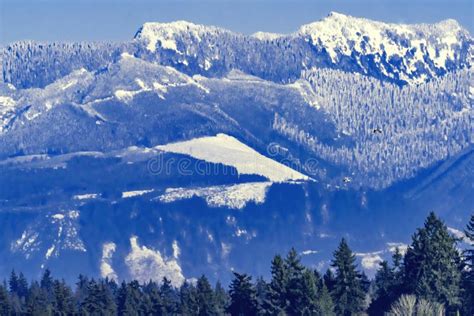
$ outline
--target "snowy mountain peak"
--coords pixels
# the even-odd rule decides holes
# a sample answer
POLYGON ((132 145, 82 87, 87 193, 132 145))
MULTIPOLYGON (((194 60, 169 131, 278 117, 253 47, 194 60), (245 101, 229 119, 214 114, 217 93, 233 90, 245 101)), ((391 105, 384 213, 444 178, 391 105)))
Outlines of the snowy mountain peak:
POLYGON ((135 39, 139 41, 145 40, 147 49, 154 53, 158 44, 164 49, 170 49, 179 52, 176 41, 177 37, 189 37, 190 40, 200 42, 202 35, 206 33, 216 33, 222 30, 218 28, 211 26, 200 25, 182 20, 168 23, 152 22, 148 22, 143 25, 135 35, 135 39))
POLYGON ((253 34, 252 33, 252 37, 263 41, 265 40, 269 40, 269 41, 277 39, 284 36, 283 34, 267 32, 262 32, 260 31, 253 34))
POLYGON ((346 57, 363 56, 373 56, 375 62, 381 64, 379 68, 384 75, 388 75, 392 67, 396 66, 400 75, 400 79, 407 82, 416 83, 423 81, 422 72, 434 76, 449 69, 450 65, 465 54, 465 48, 472 46, 473 40, 468 31, 464 30, 455 20, 447 20, 434 24, 392 24, 354 17, 335 12, 331 12, 328 16, 320 21, 303 25, 295 35, 303 37, 312 45, 323 48, 329 55, 333 62, 338 62, 346 57), (426 63, 426 59, 433 62, 426 63))

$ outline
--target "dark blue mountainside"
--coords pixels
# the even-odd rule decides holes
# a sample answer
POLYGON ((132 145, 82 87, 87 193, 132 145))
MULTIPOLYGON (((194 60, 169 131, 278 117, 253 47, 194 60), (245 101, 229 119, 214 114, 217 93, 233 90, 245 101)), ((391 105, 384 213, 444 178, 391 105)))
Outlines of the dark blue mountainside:
POLYGON ((0 224, 3 229, 0 241, 0 275, 7 275, 13 266, 35 277, 47 266, 70 280, 79 273, 115 278, 158 279, 167 276, 176 284, 203 274, 228 282, 231 269, 266 274, 271 256, 295 246, 305 263, 320 269, 326 268, 339 239, 346 236, 369 275, 398 247, 405 249, 411 233, 432 210, 446 220, 452 233, 462 238, 461 230, 474 206, 473 100, 474 92, 472 36, 452 19, 431 25, 393 25, 331 13, 327 18, 304 26, 291 35, 259 33, 247 36, 217 28, 182 22, 144 24, 129 43, 15 43, 1 49, 2 79, 0 83, 0 224))

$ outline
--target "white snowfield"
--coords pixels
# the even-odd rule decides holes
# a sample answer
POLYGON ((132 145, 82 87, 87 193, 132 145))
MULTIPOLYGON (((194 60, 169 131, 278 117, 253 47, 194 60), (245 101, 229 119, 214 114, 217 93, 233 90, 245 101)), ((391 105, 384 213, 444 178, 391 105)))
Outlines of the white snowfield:
POLYGON ((101 275, 102 278, 108 278, 112 280, 117 280, 118 278, 117 274, 116 273, 112 267, 112 259, 113 255, 116 250, 116 244, 112 242, 107 242, 102 245, 102 255, 100 267, 101 275))
POLYGON ((309 177, 263 155, 231 136, 224 134, 219 134, 215 136, 197 138, 186 141, 168 144, 155 147, 156 148, 168 152, 188 155, 194 158, 213 163, 219 163, 236 168, 239 174, 256 175, 260 175, 273 182, 280 182, 300 180, 309 180, 309 177))
POLYGON ((383 258, 380 256, 385 252, 383 251, 375 251, 377 252, 363 253, 358 253, 354 254, 358 257, 361 257, 361 264, 364 269, 369 270, 374 270, 378 269, 379 265, 379 263, 383 261, 383 258))
POLYGON ((145 23, 137 34, 135 38, 139 40, 145 40, 147 43, 147 49, 152 52, 155 52, 157 44, 160 44, 161 48, 175 51, 179 54, 184 54, 179 49, 176 40, 176 38, 183 34, 189 34, 195 41, 200 42, 202 37, 207 33, 218 32, 222 32, 225 30, 211 26, 199 25, 185 21, 174 21, 176 22, 166 23, 151 22, 145 23))
POLYGON ((160 251, 149 248, 143 245, 143 246, 139 244, 137 236, 131 236, 130 241, 131 248, 130 252, 125 259, 125 264, 129 267, 130 276, 142 283, 148 282, 150 280, 161 281, 165 277, 169 279, 174 286, 178 287, 183 283, 185 279, 181 268, 176 257, 177 253, 174 253, 175 256, 168 258, 163 256, 160 251))
POLYGON ((170 203, 178 200, 189 199, 195 196, 203 198, 210 207, 227 207, 233 209, 243 209, 249 202, 253 202, 257 204, 261 204, 265 202, 267 192, 272 183, 270 182, 256 182, 254 183, 245 183, 241 184, 216 186, 197 188, 168 188, 163 195, 159 196, 158 198, 161 202, 170 203))
POLYGON ((270 41, 275 40, 281 37, 282 37, 286 36, 283 34, 268 32, 264 32, 260 31, 250 35, 253 37, 259 40, 266 41, 270 41))
POLYGON ((122 192, 122 198, 129 198, 143 195, 149 193, 153 192, 155 190, 151 189, 145 189, 147 190, 142 190, 128 191, 122 192))

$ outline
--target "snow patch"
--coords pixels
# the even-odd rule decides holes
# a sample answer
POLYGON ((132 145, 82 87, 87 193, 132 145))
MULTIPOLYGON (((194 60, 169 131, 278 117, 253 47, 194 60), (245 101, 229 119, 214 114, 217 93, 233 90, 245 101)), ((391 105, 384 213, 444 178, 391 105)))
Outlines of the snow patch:
POLYGON ((164 194, 157 198, 162 202, 169 203, 185 199, 189 199, 195 196, 205 199, 206 203, 211 207, 227 207, 233 209, 243 209, 249 202, 253 202, 257 204, 265 203, 266 193, 272 182, 256 182, 254 183, 248 183, 232 185, 227 185, 193 188, 170 188, 166 189, 164 194))
POLYGON ((384 252, 382 251, 376 251, 378 252, 364 253, 356 253, 356 257, 361 257, 361 264, 364 269, 371 270, 377 270, 379 266, 379 263, 383 261, 382 257, 380 255, 384 252))
POLYGON ((316 250, 305 250, 301 252, 301 255, 305 256, 308 255, 312 255, 317 254, 320 252, 316 250))
POLYGON ((467 244, 474 245, 474 242, 473 242, 468 238, 464 232, 455 228, 449 227, 448 226, 448 231, 456 238, 467 244))
POLYGON ((396 249, 398 248, 401 254, 404 255, 406 252, 408 248, 408 245, 403 243, 397 242, 389 242, 387 243, 388 249, 391 253, 395 253, 396 249))
POLYGON ((129 269, 131 278, 138 280, 141 283, 147 282, 151 279, 156 281, 161 282, 164 277, 168 278, 175 287, 179 287, 185 279, 183 275, 181 267, 180 267, 176 258, 167 258, 161 255, 160 251, 154 250, 138 244, 138 237, 133 236, 130 238, 131 252, 125 257, 125 262, 129 269))
POLYGON ((147 189, 149 190, 144 190, 128 191, 122 192, 122 198, 129 198, 139 196, 141 196, 145 194, 150 193, 154 191, 154 189, 147 189))
POLYGON ((92 193, 88 194, 74 195, 73 198, 75 200, 79 200, 96 199, 98 196, 99 195, 95 193, 92 193))
MULTIPOLYGON (((8 96, 0 96, 0 107, 13 107, 16 105, 16 101, 12 98, 8 96)), ((2 109, 0 108, 0 113, 2 113, 2 109)))
POLYGON ((263 176, 274 182, 283 182, 293 180, 308 180, 308 177, 292 169, 269 158, 264 156, 235 138, 224 134, 219 134, 215 136, 197 138, 187 141, 168 144, 154 147, 161 150, 174 153, 185 154, 195 158, 213 163, 219 163, 236 168, 239 174, 250 174, 263 176))
POLYGON ((175 21, 177 22, 165 23, 161 23, 151 22, 145 23, 137 34, 135 38, 146 42, 147 49, 151 52, 155 52, 158 44, 164 49, 171 50, 179 54, 184 54, 178 49, 177 38, 181 35, 186 34, 192 37, 195 41, 199 42, 201 41, 201 37, 204 33, 214 29, 217 30, 217 28, 198 25, 184 21, 175 21))
POLYGON ((270 41, 275 40, 281 37, 285 36, 285 35, 277 33, 265 32, 260 31, 251 35, 252 37, 262 41, 270 41))
POLYGON ((112 280, 116 280, 119 278, 118 277, 111 264, 112 262, 112 257, 114 253, 116 250, 116 244, 112 242, 108 242, 103 244, 102 249, 102 256, 100 265, 101 277, 104 278, 108 278, 112 280))

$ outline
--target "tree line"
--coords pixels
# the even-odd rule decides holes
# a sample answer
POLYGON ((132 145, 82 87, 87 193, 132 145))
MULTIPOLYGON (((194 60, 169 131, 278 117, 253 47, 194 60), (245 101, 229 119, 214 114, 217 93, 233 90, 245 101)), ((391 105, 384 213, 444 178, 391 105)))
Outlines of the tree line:
POLYGON ((135 280, 119 284, 107 278, 97 280, 80 275, 74 289, 63 280, 53 278, 50 270, 46 269, 40 280, 29 283, 23 274, 12 271, 9 279, 0 284, 0 315, 324 315, 407 315, 474 315, 474 214, 465 229, 465 241, 471 246, 463 251, 458 248, 460 240, 449 233, 448 227, 432 212, 421 227, 413 234, 411 243, 404 254, 397 248, 393 255, 392 262, 382 261, 374 279, 370 281, 357 267, 356 258, 346 240, 342 239, 334 253, 330 268, 324 274, 303 265, 295 249, 291 249, 286 256, 276 255, 271 262, 271 279, 267 281, 260 277, 253 281, 250 275, 233 271, 233 278, 227 291, 219 281, 213 287, 204 274, 194 282, 186 281, 176 289, 166 277, 160 282, 151 281, 141 284, 135 280))

